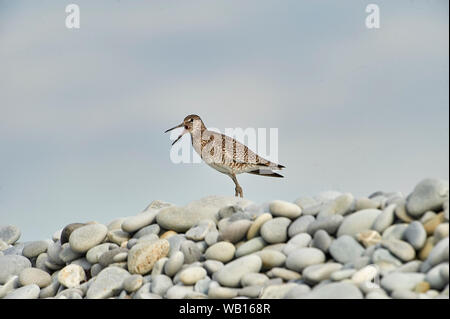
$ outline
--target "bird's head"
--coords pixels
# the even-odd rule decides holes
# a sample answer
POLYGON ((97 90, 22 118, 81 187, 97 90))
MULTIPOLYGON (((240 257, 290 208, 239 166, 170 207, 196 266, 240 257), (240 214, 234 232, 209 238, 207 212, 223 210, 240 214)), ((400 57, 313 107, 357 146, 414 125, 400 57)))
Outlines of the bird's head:
POLYGON ((172 144, 173 146, 184 134, 188 133, 192 133, 191 134, 195 131, 201 131, 206 128, 205 127, 201 119, 198 115, 189 115, 184 118, 184 119, 182 123, 165 131, 165 133, 166 133, 175 129, 178 128, 184 127, 184 130, 172 144))

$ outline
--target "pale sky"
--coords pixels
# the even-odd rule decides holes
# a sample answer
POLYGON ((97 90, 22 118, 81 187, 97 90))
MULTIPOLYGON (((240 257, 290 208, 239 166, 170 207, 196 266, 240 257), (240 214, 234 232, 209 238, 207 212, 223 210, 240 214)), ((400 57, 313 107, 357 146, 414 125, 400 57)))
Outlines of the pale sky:
POLYGON ((0 224, 14 224, 22 230, 22 241, 49 238, 68 223, 95 220, 104 224, 119 217, 137 214, 151 201, 157 199, 181 205, 208 195, 235 195, 232 179, 203 164, 173 164, 170 159, 170 138, 162 131, 179 123, 188 114, 199 114, 207 126, 218 128, 278 128, 278 159, 285 167, 283 180, 246 174, 237 176, 246 197, 258 203, 279 199, 292 201, 301 196, 315 195, 322 191, 335 190, 365 196, 379 190, 409 193, 420 180, 427 177, 449 179, 449 84, 448 1, 338 1, 258 0, 130 1, 48 1, 0 0, 0 224), (81 29, 65 28, 65 5, 77 3, 81 11, 81 29), (380 29, 367 29, 365 8, 371 2, 380 6, 380 29))

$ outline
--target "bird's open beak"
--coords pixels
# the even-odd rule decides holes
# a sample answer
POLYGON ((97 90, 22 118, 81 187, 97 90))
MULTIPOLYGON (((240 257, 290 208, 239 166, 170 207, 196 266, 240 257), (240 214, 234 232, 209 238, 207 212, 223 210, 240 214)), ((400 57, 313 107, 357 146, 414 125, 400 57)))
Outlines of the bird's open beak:
MULTIPOLYGON (((172 144, 172 146, 181 139, 181 138, 184 134, 188 133, 188 130, 185 129, 172 144)), ((173 130, 177 128, 183 127, 184 125, 184 123, 182 123, 178 125, 165 131, 165 133, 166 133, 173 130)))

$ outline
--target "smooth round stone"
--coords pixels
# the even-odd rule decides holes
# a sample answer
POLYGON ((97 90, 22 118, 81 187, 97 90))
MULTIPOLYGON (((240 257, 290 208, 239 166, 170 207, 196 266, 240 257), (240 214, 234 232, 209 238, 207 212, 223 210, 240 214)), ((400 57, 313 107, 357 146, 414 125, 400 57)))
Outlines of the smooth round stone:
POLYGON ((14 244, 20 237, 21 236, 21 232, 19 228, 13 225, 0 225, 0 240, 4 241, 7 244, 14 244))
POLYGON ((390 297, 386 295, 386 293, 379 291, 372 291, 374 292, 370 292, 364 297, 367 299, 391 299, 390 297))
POLYGON ((268 221, 262 225, 260 232, 263 239, 268 243, 272 244, 285 242, 287 239, 287 231, 288 227, 291 222, 291 220, 285 217, 278 217, 268 221))
POLYGON ((176 285, 171 287, 166 291, 165 298, 170 299, 182 299, 186 298, 189 294, 193 292, 193 287, 191 286, 180 286, 176 285))
POLYGON ((98 259, 98 263, 104 267, 106 267, 111 264, 115 262, 120 262, 126 260, 128 249, 126 248, 114 248, 114 249, 104 252, 98 259), (125 258, 123 258, 123 253, 125 253, 125 258), (115 257, 119 255, 120 259, 115 257))
POLYGON ((416 186, 411 194, 407 198, 406 207, 409 214, 414 217, 419 217, 427 211, 433 211, 441 209, 444 202, 449 193, 449 185, 448 181, 441 180, 437 179, 424 179, 416 186))
POLYGON ((219 229, 219 233, 222 240, 231 242, 232 243, 236 243, 243 239, 246 235, 252 223, 250 220, 242 219, 243 220, 239 220, 232 222, 227 222, 223 228, 219 229))
POLYGON ((16 276, 11 276, 4 285, 0 285, 0 298, 2 298, 15 289, 19 288, 20 284, 19 279, 19 277, 15 275, 16 276))
POLYGON ((306 294, 310 292, 311 290, 312 289, 308 286, 303 284, 299 284, 295 286, 294 286, 284 295, 284 299, 299 299, 300 297, 301 296, 306 294))
POLYGON ((401 290, 397 290, 393 291, 391 295, 393 299, 417 299, 418 297, 418 295, 414 292, 409 290, 399 289, 401 290))
POLYGON ((212 246, 214 244, 218 242, 219 238, 219 232, 215 229, 208 232, 205 237, 205 241, 208 246, 212 246))
POLYGON ((392 254, 400 259, 405 262, 412 261, 415 257, 415 251, 413 247, 409 244, 407 242, 395 239, 390 239, 392 240, 382 240, 381 245, 389 250, 392 254))
POLYGON ((397 205, 394 211, 396 217, 402 221, 406 223, 410 223, 414 220, 413 219, 408 213, 406 209, 406 205, 404 201, 397 203, 397 205))
POLYGON ((318 219, 319 219, 333 215, 344 215, 348 214, 351 210, 354 202, 354 198, 351 193, 347 193, 337 197, 337 198, 325 204, 321 209, 318 215, 318 219))
POLYGON ((281 217, 285 217, 290 219, 294 219, 300 216, 302 211, 300 207, 296 204, 285 201, 279 200, 274 200, 276 201, 272 201, 269 205, 269 209, 272 215, 274 216, 281 217))
POLYGON ((268 272, 267 273, 268 276, 272 278, 275 277, 280 278, 283 280, 287 281, 292 280, 296 280, 301 278, 301 275, 297 272, 284 268, 278 267, 274 267, 268 272))
POLYGON ((215 229, 215 224, 213 221, 209 220, 205 220, 200 222, 196 225, 190 228, 186 233, 186 238, 189 239, 196 241, 200 241, 204 240, 208 232, 215 229))
POLYGON ((202 256, 202 252, 198 246, 192 241, 188 240, 185 240, 180 246, 180 250, 184 255, 184 261, 186 264, 190 264, 199 260, 200 260, 201 256, 202 256))
POLYGON ((241 281, 241 285, 242 287, 251 286, 257 286, 257 285, 261 286, 265 284, 269 279, 266 275, 259 273, 249 273, 242 276, 241 281))
POLYGON ((380 233, 383 233, 387 228, 393 224, 394 220, 394 212, 397 205, 395 204, 390 204, 376 217, 373 224, 371 228, 376 231, 380 233))
POLYGON ((264 213, 257 217, 248 230, 247 235, 247 239, 249 240, 259 235, 260 231, 260 229, 264 223, 273 218, 271 214, 267 213, 264 213))
POLYGON ((1 285, 5 284, 8 280, 10 276, 18 275, 26 268, 31 268, 31 262, 25 257, 18 255, 5 255, 0 257, 0 283, 1 285))
POLYGON ((300 248, 307 247, 310 243, 312 239, 311 235, 310 235, 307 233, 301 233, 296 235, 289 240, 287 244, 295 245, 296 248, 300 248))
POLYGON ((427 237, 426 231, 425 230, 422 224, 418 221, 412 221, 406 229, 403 235, 403 239, 404 239, 411 244, 414 249, 418 250, 422 248, 425 244, 427 237))
POLYGON ((353 261, 364 253, 364 248, 352 237, 348 235, 343 235, 338 238, 332 242, 329 248, 329 252, 333 258, 335 260, 343 264, 349 263, 353 261))
POLYGON ((317 230, 321 229, 325 230, 328 234, 333 235, 341 224, 345 218, 341 215, 330 215, 332 216, 325 217, 322 219, 317 219, 313 222, 309 224, 307 229, 307 233, 313 236, 317 230))
POLYGON ((125 270, 121 268, 117 267, 107 267, 100 272, 97 276, 95 280, 91 283, 87 291, 86 296, 87 299, 103 299, 108 298, 117 294, 122 290, 124 280, 131 275, 125 270))
POLYGON ((238 247, 235 253, 236 258, 256 252, 262 249, 266 246, 266 242, 264 241, 262 237, 258 237, 251 239, 238 247))
POLYGON ((65 263, 69 263, 83 256, 83 254, 81 253, 74 252, 71 248, 69 243, 66 242, 66 243, 61 246, 61 250, 59 254, 59 258, 65 263))
POLYGON ((125 232, 120 229, 115 229, 117 230, 108 231, 107 235, 108 241, 109 241, 118 245, 122 245, 123 243, 128 241, 130 238, 130 237, 129 233, 125 232))
POLYGON ((255 255, 251 255, 247 256, 241 257, 230 262, 220 269, 214 274, 214 279, 218 281, 221 285, 228 287, 238 287, 241 279, 245 274, 253 272, 259 272, 262 266, 262 262, 260 257, 255 255))
POLYGON ((194 285, 200 280, 206 277, 207 273, 205 269, 201 267, 188 267, 180 272, 179 277, 180 280, 183 284, 188 285, 194 285))
POLYGON ((206 260, 203 264, 204 267, 210 275, 221 269, 225 265, 221 262, 216 260, 206 260))
POLYGON ((433 235, 434 237, 434 242, 436 243, 443 239, 447 237, 449 237, 449 223, 442 223, 436 227, 433 235))
POLYGON ((135 275, 131 275, 124 280, 123 283, 123 288, 129 293, 131 293, 137 291, 142 286, 144 281, 143 276, 138 274, 133 274, 135 275))
POLYGON ((342 265, 338 263, 327 263, 325 264, 321 264, 313 265, 306 267, 303 271, 303 278, 308 282, 312 283, 316 283, 329 279, 332 273, 337 271, 341 269, 342 265))
POLYGON ((256 285, 252 286, 247 286, 242 288, 238 290, 238 296, 246 297, 251 298, 258 298, 263 288, 261 285, 256 285))
POLYGON ((106 226, 101 224, 89 224, 76 229, 71 233, 69 240, 70 246, 73 251, 82 253, 86 252, 93 247, 101 243, 106 237, 108 230, 106 226))
POLYGON ((423 261, 427 259, 430 253, 434 246, 434 237, 432 236, 430 237, 428 237, 423 248, 420 250, 418 255, 419 259, 423 261))
POLYGON ((238 290, 236 289, 218 286, 214 286, 209 288, 208 293, 208 297, 212 299, 230 299, 236 297, 238 293, 238 290))
POLYGON ((433 267, 432 269, 427 272, 425 279, 425 281, 429 283, 432 289, 441 290, 449 283, 448 278, 449 277, 445 278, 445 272, 447 272, 448 274, 449 264, 447 263, 443 263, 433 267), (444 273, 444 276, 441 275, 444 273))
POLYGON ((404 264, 395 270, 398 272, 419 272, 422 262, 418 260, 415 260, 404 264))
POLYGON ((44 240, 40 240, 42 241, 34 241, 25 245, 22 251, 22 255, 28 258, 32 258, 36 257, 40 254, 46 252, 49 244, 49 242, 44 240))
POLYGON ((7 294, 3 299, 37 299, 39 296, 40 289, 38 285, 34 284, 29 284, 31 285, 24 286, 14 290, 7 294))
POLYGON ((104 243, 93 247, 87 251, 86 255, 86 259, 92 264, 98 263, 99 261, 100 256, 104 253, 110 250, 112 250, 118 248, 118 244, 108 243, 104 243))
MULTIPOLYGON (((150 209, 140 213, 134 216, 128 217, 122 222, 121 227, 124 232, 131 233, 135 232, 153 223, 157 215, 160 211, 158 209, 154 209, 150 208, 150 209)), ((166 228, 169 229, 171 228, 166 228)))
POLYGON ((285 284, 273 285, 269 285, 263 288, 259 297, 259 299, 284 299, 285 295, 292 289, 297 286, 299 285, 295 283, 287 283, 285 284))
POLYGON ((22 286, 26 286, 28 285, 35 284, 39 286, 39 288, 43 288, 47 286, 51 283, 51 276, 46 272, 40 269, 36 268, 25 268, 20 272, 19 277, 19 281, 22 286))
POLYGON ((171 277, 175 275, 181 268, 184 262, 184 254, 180 251, 178 251, 173 254, 169 258, 165 264, 164 266, 164 270, 165 274, 171 277))
POLYGON ((176 234, 176 235, 171 236, 168 238, 167 239, 169 243, 170 247, 169 252, 169 256, 171 256, 174 252, 179 251, 182 243, 187 240, 186 239, 185 236, 180 234, 176 234))
MULTIPOLYGON (((152 224, 142 228, 133 235, 133 238, 137 238, 138 239, 142 237, 147 235, 152 234, 158 235, 160 232, 160 228, 158 224, 152 224)), ((162 239, 164 239, 163 237, 162 239)))
POLYGON ((288 255, 285 263, 287 268, 297 272, 301 272, 305 268, 311 265, 319 264, 325 262, 325 256, 323 252, 316 248, 301 248, 292 252, 288 255))
POLYGON ((61 269, 58 274, 58 282, 68 288, 74 288, 79 286, 82 281, 86 280, 86 275, 84 270, 81 266, 74 264, 70 264, 61 269))
POLYGON ((314 216, 310 215, 304 215, 306 216, 301 216, 291 223, 289 227, 288 228, 288 235, 289 237, 293 237, 298 234, 301 233, 306 233, 307 230, 309 225, 310 224, 315 221, 315 220, 314 216))
POLYGON ((330 275, 330 279, 334 281, 340 281, 344 280, 353 276, 353 274, 357 272, 357 270, 352 268, 350 269, 344 269, 338 270, 334 272, 330 275))
POLYGON ((362 232, 361 232, 356 235, 356 239, 363 244, 365 248, 376 245, 381 242, 382 238, 380 234, 377 231, 373 230, 367 230, 362 232))
POLYGON ((397 290, 408 290, 412 291, 416 287, 418 283, 422 282, 425 278, 425 275, 421 273, 408 273, 394 272, 388 274, 382 278, 381 283, 382 288, 389 292, 397 290))
POLYGON ((375 220, 382 212, 377 209, 365 209, 367 210, 362 210, 349 215, 344 219, 337 232, 338 237, 345 235, 355 236, 356 234, 366 230, 370 230, 375 220))
POLYGON ((339 282, 337 283, 333 283, 325 284, 321 285, 314 289, 309 293, 299 296, 300 299, 362 299, 363 295, 361 291, 355 285, 348 283, 339 282))
POLYGON ((155 263, 160 259, 164 257, 168 254, 169 250, 169 242, 164 239, 153 242, 149 242, 139 243, 135 245, 129 250, 128 257, 128 269, 131 274, 146 274, 151 271, 155 263))
POLYGON ((151 271, 151 275, 150 276, 146 276, 146 278, 154 278, 155 276, 163 274, 164 266, 168 259, 167 257, 163 257, 163 258, 158 259, 155 263, 151 271))
MULTIPOLYGON (((59 236, 61 244, 65 244, 65 243, 69 242, 69 239, 72 232, 76 229, 86 225, 86 223, 73 223, 66 225, 61 231, 61 232, 59 236)), ((55 238, 58 236, 54 236, 55 238)))
POLYGON ((424 228, 428 235, 432 235, 437 227, 442 223, 444 222, 444 216, 443 212, 441 212, 429 220, 424 223, 424 228))
POLYGON ((317 248, 324 252, 325 253, 327 253, 330 246, 333 240, 327 232, 323 230, 318 230, 314 235, 314 237, 312 243, 312 247, 317 248))
POLYGON ((209 278, 208 276, 203 279, 199 280, 194 286, 194 291, 206 294, 208 293, 209 286, 212 281, 211 278, 209 278))
POLYGON ((388 263, 393 265, 395 266, 399 266, 402 264, 400 260, 393 256, 389 251, 389 250, 382 248, 380 248, 375 250, 372 256, 372 262, 376 264, 384 263, 388 263))
POLYGON ((362 198, 358 198, 355 202, 355 211, 358 211, 366 209, 376 209, 380 207, 380 203, 372 199, 365 197, 360 197, 362 198))
POLYGON ((403 238, 404 233, 408 227, 410 225, 406 223, 401 223, 403 224, 395 224, 389 227, 383 232, 382 237, 383 240, 397 239, 400 240, 403 238))
POLYGON ((158 295, 163 296, 164 296, 169 289, 173 286, 172 280, 168 276, 164 275, 161 274, 154 277, 151 284, 151 292, 158 295))
POLYGON ((378 270, 375 266, 371 265, 368 265, 362 268, 352 275, 352 281, 356 284, 360 284, 364 282, 371 281, 378 275, 378 270))
POLYGON ((121 225, 126 218, 127 217, 119 217, 121 218, 117 218, 107 224, 107 227, 109 231, 119 229, 119 230, 121 229, 121 225))
POLYGON ((221 241, 211 246, 206 250, 205 254, 205 258, 209 260, 217 260, 225 263, 233 259, 234 255, 235 255, 236 249, 233 244, 229 243, 230 242, 221 241))
POLYGON ((274 267, 278 267, 281 266, 285 263, 286 257, 284 254, 278 251, 274 250, 262 250, 255 253, 257 255, 261 258, 262 262, 262 268, 265 269, 270 269, 274 267))

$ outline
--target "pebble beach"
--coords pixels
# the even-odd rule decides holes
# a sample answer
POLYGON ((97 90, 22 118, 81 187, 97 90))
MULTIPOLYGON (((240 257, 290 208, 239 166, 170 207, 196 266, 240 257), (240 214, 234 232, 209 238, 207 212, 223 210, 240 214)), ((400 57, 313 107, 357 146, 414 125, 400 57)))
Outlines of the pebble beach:
POLYGON ((206 298, 313 299, 449 299, 449 183, 445 180, 427 178, 417 183, 410 194, 378 191, 365 197, 357 197, 349 193, 328 191, 312 196, 302 196, 294 201, 274 200, 263 204, 231 196, 208 196, 180 207, 169 202, 154 200, 141 212, 128 216, 116 216, 108 223, 75 220, 42 240, 20 242, 21 232, 18 226, 0 224, 0 299, 36 299, 40 298, 73 299, 103 299, 108 298, 131 299, 202 299, 206 298))

